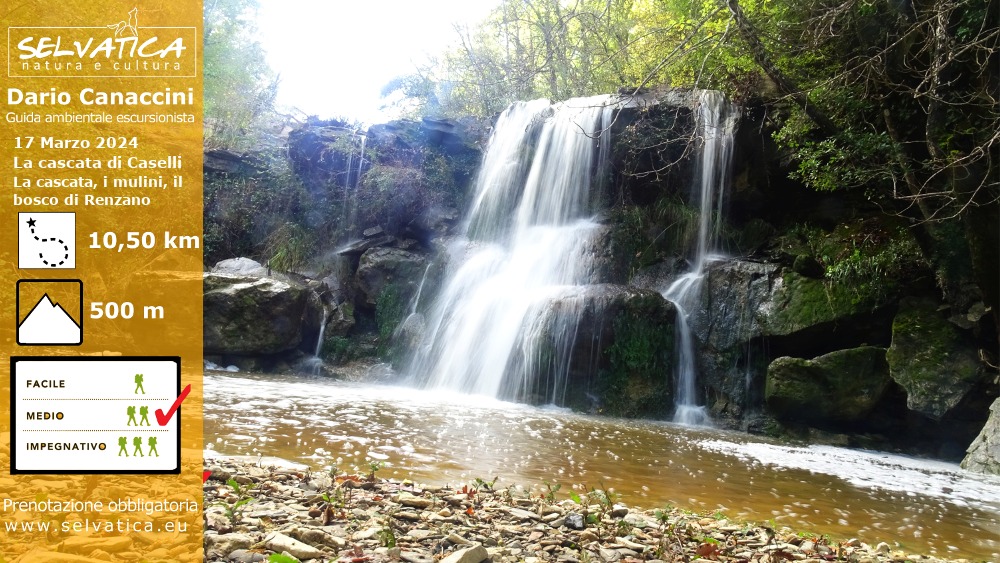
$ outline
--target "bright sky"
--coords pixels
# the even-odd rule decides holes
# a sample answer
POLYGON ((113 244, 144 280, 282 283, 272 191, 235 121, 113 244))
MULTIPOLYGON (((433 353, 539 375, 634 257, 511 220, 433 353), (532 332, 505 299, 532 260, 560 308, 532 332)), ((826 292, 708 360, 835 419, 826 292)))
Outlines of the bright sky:
POLYGON ((473 23, 483 18, 499 0, 261 0, 257 27, 271 67, 282 76, 277 104, 296 107, 306 113, 324 118, 343 116, 371 123, 383 122, 392 118, 379 112, 381 87, 396 76, 408 74, 429 55, 436 55, 457 39, 451 22, 473 23))

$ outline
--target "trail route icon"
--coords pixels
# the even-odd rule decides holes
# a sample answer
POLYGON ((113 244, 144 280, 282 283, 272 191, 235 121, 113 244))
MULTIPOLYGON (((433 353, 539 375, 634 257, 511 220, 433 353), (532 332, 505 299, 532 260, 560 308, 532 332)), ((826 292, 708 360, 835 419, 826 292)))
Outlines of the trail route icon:
POLYGON ((17 343, 22 346, 43 345, 81 345, 83 340, 83 288, 81 280, 18 280, 17 285, 17 343))
POLYGON ((76 269, 76 252, 75 213, 33 212, 31 213, 18 213, 18 268, 23 269, 76 269))

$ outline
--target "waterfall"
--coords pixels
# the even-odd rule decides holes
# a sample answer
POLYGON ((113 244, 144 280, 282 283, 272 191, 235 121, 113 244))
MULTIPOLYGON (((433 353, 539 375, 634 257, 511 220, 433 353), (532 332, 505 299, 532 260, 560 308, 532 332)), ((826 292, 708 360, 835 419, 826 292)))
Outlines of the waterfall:
POLYGON ((324 341, 324 335, 330 312, 325 302, 323 305, 323 314, 313 355, 318 358, 320 355, 324 341))
POLYGON ((353 224, 351 220, 352 211, 355 206, 356 193, 352 190, 351 179, 351 175, 353 168, 353 158, 354 154, 353 149, 357 132, 352 130, 349 144, 350 148, 346 156, 346 165, 343 190, 344 197, 343 206, 343 219, 344 223, 348 228, 349 233, 353 224))
POLYGON ((688 314, 697 306, 706 263, 717 257, 711 253, 716 250, 725 190, 728 186, 733 144, 733 136, 737 115, 722 93, 715 91, 701 91, 697 114, 697 131, 702 143, 697 166, 697 181, 692 184, 698 201, 700 213, 698 235, 691 271, 682 275, 661 293, 677 307, 676 338, 676 351, 675 422, 691 425, 706 425, 709 420, 704 406, 699 406, 696 387, 697 373, 694 344, 688 323, 688 314))
POLYGON ((561 400, 578 315, 570 302, 581 286, 593 282, 593 260, 588 249, 599 224, 593 218, 599 207, 599 191, 591 187, 593 175, 603 170, 609 139, 606 129, 618 104, 608 96, 573 99, 554 105, 546 100, 515 103, 499 116, 476 181, 476 190, 462 237, 450 245, 444 287, 428 312, 427 336, 412 361, 411 370, 427 387, 448 389, 506 399, 533 399, 549 402, 561 400))
POLYGON ((311 375, 321 375, 324 363, 320 357, 324 340, 325 330, 331 311, 324 302, 323 307, 323 314, 312 356, 304 358, 298 362, 296 368, 299 373, 311 375))
POLYGON ((428 263, 428 264, 425 268, 412 303, 411 308, 409 314, 412 315, 417 313, 418 307, 425 283, 432 264, 428 263))
POLYGON ((353 131, 350 144, 351 148, 347 155, 346 164, 346 173, 344 185, 344 223, 347 229, 347 237, 353 235, 357 226, 357 195, 365 162, 364 153, 368 134, 364 132, 353 131), (357 161, 356 172, 354 166, 354 149, 355 141, 359 135, 361 140, 360 145, 360 151, 357 161))

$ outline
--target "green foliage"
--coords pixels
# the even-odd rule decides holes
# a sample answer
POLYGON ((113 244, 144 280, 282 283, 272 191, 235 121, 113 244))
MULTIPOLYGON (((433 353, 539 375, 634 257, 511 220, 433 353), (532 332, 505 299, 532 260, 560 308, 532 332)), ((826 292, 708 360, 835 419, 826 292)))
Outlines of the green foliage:
POLYGON ((272 109, 279 82, 266 63, 265 54, 259 42, 254 39, 257 0, 213 0, 204 4, 204 40, 203 44, 204 110, 206 124, 205 143, 208 148, 224 147, 236 150, 246 150, 256 145, 273 116, 272 109))
POLYGON ((382 469, 384 465, 382 461, 376 460, 370 460, 369 463, 369 473, 368 477, 370 481, 374 481, 376 478, 376 473, 382 469))
POLYGON ((242 521, 242 516, 248 505, 256 500, 250 492, 256 487, 256 484, 242 485, 234 479, 227 480, 227 485, 232 488, 236 496, 234 502, 230 503, 224 500, 217 502, 216 505, 221 506, 230 522, 234 527, 242 521))
POLYGON ((290 167, 283 151, 265 148, 257 154, 248 170, 242 172, 224 173, 206 175, 204 181, 204 253, 206 263, 211 264, 223 259, 241 256, 251 257, 266 264, 277 253, 282 254, 278 262, 287 266, 297 266, 314 241, 315 234, 304 227, 308 208, 307 195, 301 183, 290 167))
POLYGON ((618 207, 612 211, 612 236, 611 243, 615 255, 623 257, 626 263, 621 266, 627 269, 629 279, 641 268, 655 262, 656 253, 647 232, 645 215, 639 207, 618 207))
POLYGON ((671 514, 674 507, 669 505, 663 509, 656 509, 654 512, 654 516, 661 528, 665 527, 670 521, 671 514))
POLYGON ((620 498, 619 494, 611 490, 605 489, 602 484, 602 488, 591 488, 587 494, 589 503, 598 505, 602 511, 610 513, 614 505, 620 498))
POLYGON ((893 238, 881 244, 867 240, 853 246, 850 254, 829 264, 826 269, 826 275, 829 280, 852 287, 861 302, 881 302, 898 290, 902 283, 911 280, 917 269, 926 265, 918 248, 911 237, 905 232, 898 232, 893 238))
POLYGON ((376 301, 376 319, 379 335, 379 343, 378 354, 384 357, 392 354, 390 347, 392 337, 396 329, 406 316, 406 303, 400 291, 395 285, 390 283, 386 285, 376 301))
POLYGON ((503 0, 486 18, 475 26, 459 29, 458 45, 439 59, 428 61, 417 73, 396 78, 383 89, 383 96, 401 96, 395 103, 422 115, 493 115, 515 100, 545 97, 556 100, 602 92, 632 91, 642 86, 666 84, 690 85, 696 82, 704 86, 731 79, 750 83, 748 58, 717 47, 727 31, 727 14, 714 3, 685 0, 660 0, 654 3, 641 0, 581 0, 570 4, 556 0, 503 0))
POLYGON ((626 531, 622 532, 622 522, 617 523, 614 530, 605 530, 606 522, 610 517, 616 502, 620 499, 620 495, 612 490, 607 489, 602 483, 601 488, 591 488, 587 493, 587 499, 589 506, 597 505, 597 513, 592 512, 587 515, 587 522, 592 525, 596 526, 598 535, 604 535, 605 531, 620 532, 620 535, 626 535, 631 529, 630 525, 626 531))
POLYGON ((546 502, 553 503, 556 501, 556 495, 563 485, 559 484, 555 484, 546 481, 543 483, 546 489, 547 490, 543 493, 543 497, 546 502))
POLYGON ((268 563, 300 563, 299 559, 293 556, 284 554, 272 553, 268 559, 268 563))
POLYGON ((617 248, 616 252, 629 260, 628 269, 630 277, 639 270, 661 261, 671 255, 684 255, 697 241, 700 213, 675 196, 666 196, 659 199, 654 205, 647 207, 634 206, 617 208, 613 215, 614 226, 612 243, 617 248))
POLYGON ((395 109, 401 118, 414 119, 424 116, 437 116, 442 114, 443 109, 440 101, 441 85, 432 78, 433 68, 427 67, 410 74, 395 77, 382 87, 380 94, 384 102, 382 109, 395 109))
POLYGON ((632 531, 634 526, 630 523, 624 519, 622 520, 618 520, 615 525, 616 525, 615 535, 622 537, 629 535, 632 531))
POLYGON ((397 541, 395 532, 391 525, 387 524, 378 533, 379 543, 381 547, 391 548, 389 549, 396 547, 397 541))
POLYGON ((599 378, 598 393, 605 401, 604 406, 608 414, 616 416, 652 416, 664 414, 669 407, 671 363, 673 347, 673 330, 663 328, 670 325, 669 319, 655 319, 650 311, 645 311, 642 303, 637 303, 617 316, 613 322, 614 342, 604 351, 611 367, 599 378))
POLYGON ((818 191, 833 191, 860 188, 871 188, 885 182, 891 182, 894 177, 902 177, 903 173, 895 159, 897 148, 885 131, 862 131, 846 130, 833 137, 817 139, 811 138, 812 130, 802 111, 795 111, 779 130, 775 132, 774 139, 780 144, 791 150, 798 167, 789 176, 818 191))
MULTIPOLYGON (((346 500, 341 489, 339 487, 332 490, 332 495, 328 492, 323 493, 321 498, 332 507, 339 509, 346 507, 346 500)), ((336 472, 334 468, 331 468, 331 474, 335 476, 336 472)))
POLYGON ((263 244, 265 256, 269 256, 267 263, 270 267, 277 271, 291 272, 304 265, 315 249, 316 243, 313 233, 297 223, 286 222, 268 235, 263 244))
POLYGON ((355 352, 355 346, 351 339, 346 337, 333 336, 325 339, 321 349, 320 356, 327 362, 335 364, 344 364, 359 357, 355 352))
POLYGON ((359 192, 359 201, 363 215, 361 219, 363 224, 380 225, 390 231, 404 227, 409 219, 419 214, 421 210, 442 201, 440 193, 432 189, 422 169, 416 166, 402 165, 375 164, 364 175, 359 192))
POLYGON ((484 490, 488 492, 494 492, 495 484, 499 478, 497 475, 493 480, 487 481, 477 476, 474 481, 474 487, 477 491, 484 490))

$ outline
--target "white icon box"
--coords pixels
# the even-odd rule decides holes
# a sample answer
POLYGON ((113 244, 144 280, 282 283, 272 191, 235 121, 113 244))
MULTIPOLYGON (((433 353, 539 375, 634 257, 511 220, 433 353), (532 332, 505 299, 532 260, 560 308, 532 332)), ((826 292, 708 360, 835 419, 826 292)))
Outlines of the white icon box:
POLYGON ((75 346, 83 343, 83 286, 81 280, 66 280, 42 279, 40 280, 18 280, 17 285, 16 303, 17 317, 16 337, 18 345, 25 346, 56 345, 66 345, 75 346))
POLYGON ((10 474, 35 473, 43 474, 90 473, 113 474, 180 473, 182 405, 163 426, 155 417, 156 410, 168 411, 180 392, 180 357, 153 356, 131 357, 13 356, 11 360, 10 411, 10 474), (150 421, 133 424, 130 417, 130 406, 138 411, 145 407, 150 421))
POLYGON ((18 268, 23 269, 76 269, 76 214, 71 212, 32 212, 30 213, 18 213, 18 268))

